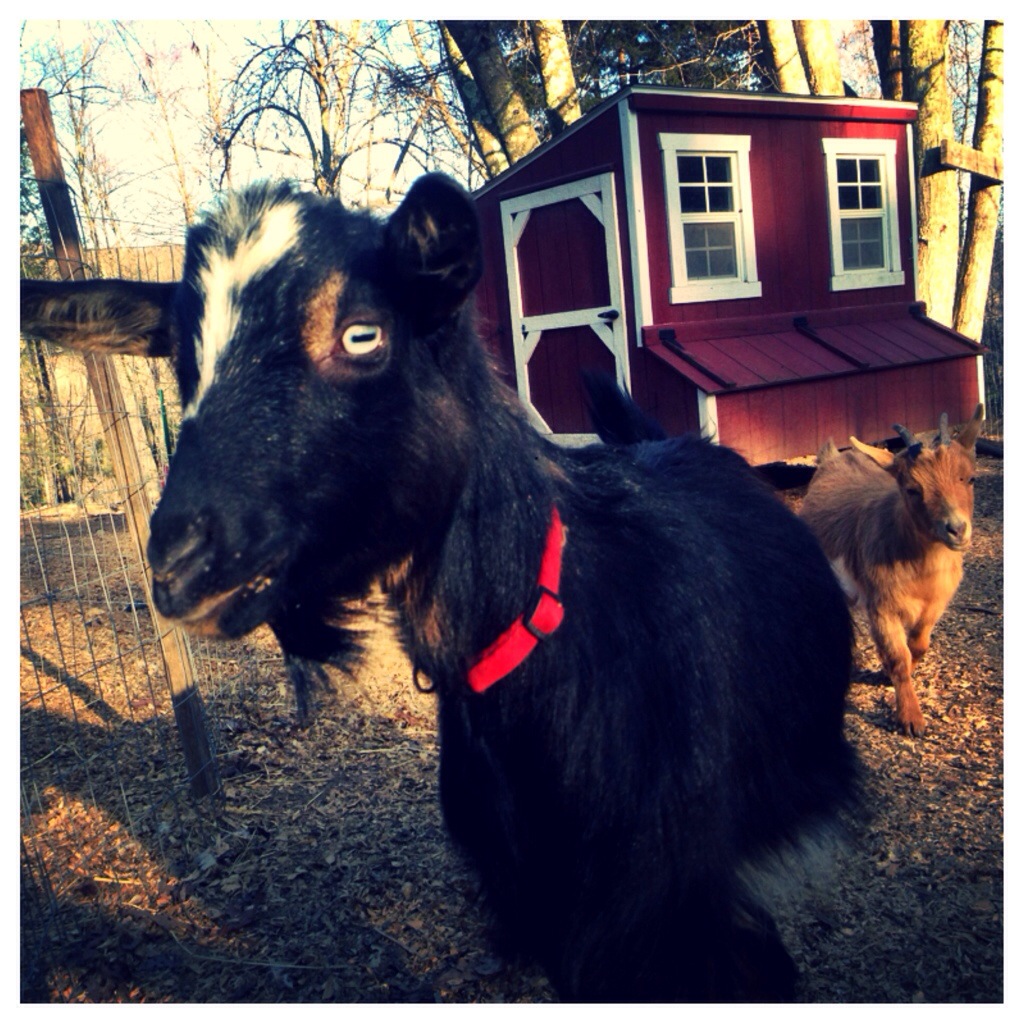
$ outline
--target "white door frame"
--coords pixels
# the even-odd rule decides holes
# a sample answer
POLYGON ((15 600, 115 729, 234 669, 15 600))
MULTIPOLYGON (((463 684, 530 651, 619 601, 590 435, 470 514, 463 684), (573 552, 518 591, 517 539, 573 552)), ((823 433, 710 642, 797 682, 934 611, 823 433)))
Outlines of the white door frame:
MULTIPOLYGON (((530 393, 528 364, 544 330, 575 326, 589 326, 615 358, 617 382, 627 393, 631 390, 618 241, 619 237, 613 173, 600 174, 504 200, 500 204, 507 279, 509 293, 515 373, 519 397, 535 427, 543 433, 552 433, 551 429, 533 404, 530 393), (534 208, 578 198, 603 227, 609 282, 609 305, 534 316, 524 316, 517 253, 517 247, 534 208), (615 310, 615 317, 601 316, 615 310)), ((558 435, 570 441, 575 435, 558 435)), ((583 435, 588 440, 594 435, 583 435)))

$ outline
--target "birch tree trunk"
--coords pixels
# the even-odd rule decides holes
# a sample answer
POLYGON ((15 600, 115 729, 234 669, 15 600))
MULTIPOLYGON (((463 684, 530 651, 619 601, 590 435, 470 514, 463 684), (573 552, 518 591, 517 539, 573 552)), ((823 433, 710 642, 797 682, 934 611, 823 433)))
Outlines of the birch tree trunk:
POLYGON ((781 92, 808 95, 810 91, 799 50, 792 20, 767 20, 758 22, 761 38, 777 78, 778 87, 781 92))
POLYGON ((792 24, 811 94, 825 96, 843 96, 845 91, 839 64, 838 49, 831 28, 831 22, 826 19, 796 20, 792 24))
POLYGON ((914 20, 901 23, 901 45, 905 98, 918 103, 919 111, 914 134, 917 178, 918 243, 917 247, 918 295, 925 302, 928 316, 948 326, 952 323, 957 277, 959 238, 959 199, 958 176, 954 170, 934 171, 936 154, 941 142, 952 135, 952 103, 947 81, 947 53, 948 23, 941 20, 914 20))
POLYGON ((539 61, 545 96, 545 102, 553 134, 557 134, 581 116, 579 93, 562 20, 541 19, 530 22, 532 34, 539 61))
POLYGON ((438 26, 447 56, 453 81, 466 113, 478 148, 490 176, 495 177, 509 167, 509 161, 493 123, 490 113, 460 48, 451 34, 446 23, 439 21, 438 26))
MULTIPOLYGON (((974 174, 971 182, 965 243, 960 262, 953 327, 975 341, 981 339, 999 216, 1001 185, 974 174)), ((1003 86, 1003 23, 999 21, 985 21, 974 138, 974 148, 989 156, 998 157, 1002 154, 1003 86)))
POLYGON ((516 89, 510 75, 491 23, 484 21, 446 21, 444 25, 460 50, 493 120, 509 163, 513 164, 538 146, 539 139, 533 126, 526 103, 516 89))

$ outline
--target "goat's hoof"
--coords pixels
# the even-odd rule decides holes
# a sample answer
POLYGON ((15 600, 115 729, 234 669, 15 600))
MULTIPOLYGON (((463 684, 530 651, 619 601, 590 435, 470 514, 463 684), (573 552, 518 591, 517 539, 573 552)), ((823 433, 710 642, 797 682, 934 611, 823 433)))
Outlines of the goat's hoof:
POLYGON ((898 722, 898 727, 901 734, 914 737, 921 737, 925 734, 926 728, 923 716, 918 716, 904 720, 900 719, 898 722))

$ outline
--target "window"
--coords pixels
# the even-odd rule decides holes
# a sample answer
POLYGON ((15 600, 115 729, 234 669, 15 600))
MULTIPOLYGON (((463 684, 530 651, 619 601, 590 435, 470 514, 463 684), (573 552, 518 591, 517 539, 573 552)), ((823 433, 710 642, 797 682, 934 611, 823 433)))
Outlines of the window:
POLYGON ((831 287, 833 291, 870 287, 902 285, 904 280, 899 251, 895 166, 896 141, 891 139, 829 139, 822 139, 826 165, 832 269, 831 287))
POLYGON ((677 303, 761 296, 761 285, 757 278, 749 169, 750 136, 664 133, 659 136, 664 163, 672 279, 670 302, 677 303))

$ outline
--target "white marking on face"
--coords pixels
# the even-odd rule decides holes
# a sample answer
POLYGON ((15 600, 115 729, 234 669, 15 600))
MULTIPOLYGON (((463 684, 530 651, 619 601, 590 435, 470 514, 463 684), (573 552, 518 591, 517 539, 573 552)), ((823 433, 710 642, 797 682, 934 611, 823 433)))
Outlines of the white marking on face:
POLYGON ((261 214, 256 229, 246 237, 241 237, 232 255, 225 252, 226 242, 243 235, 248 225, 240 222, 232 223, 231 218, 239 214, 237 208, 229 209, 223 218, 222 237, 206 251, 205 264, 199 272, 199 285, 204 297, 203 312, 196 341, 196 357, 199 370, 199 380, 196 392, 183 414, 183 418, 194 416, 201 400, 213 382, 218 361, 233 339, 239 317, 238 299, 244 287, 276 264, 294 245, 299 233, 298 204, 287 202, 273 206, 261 214))

